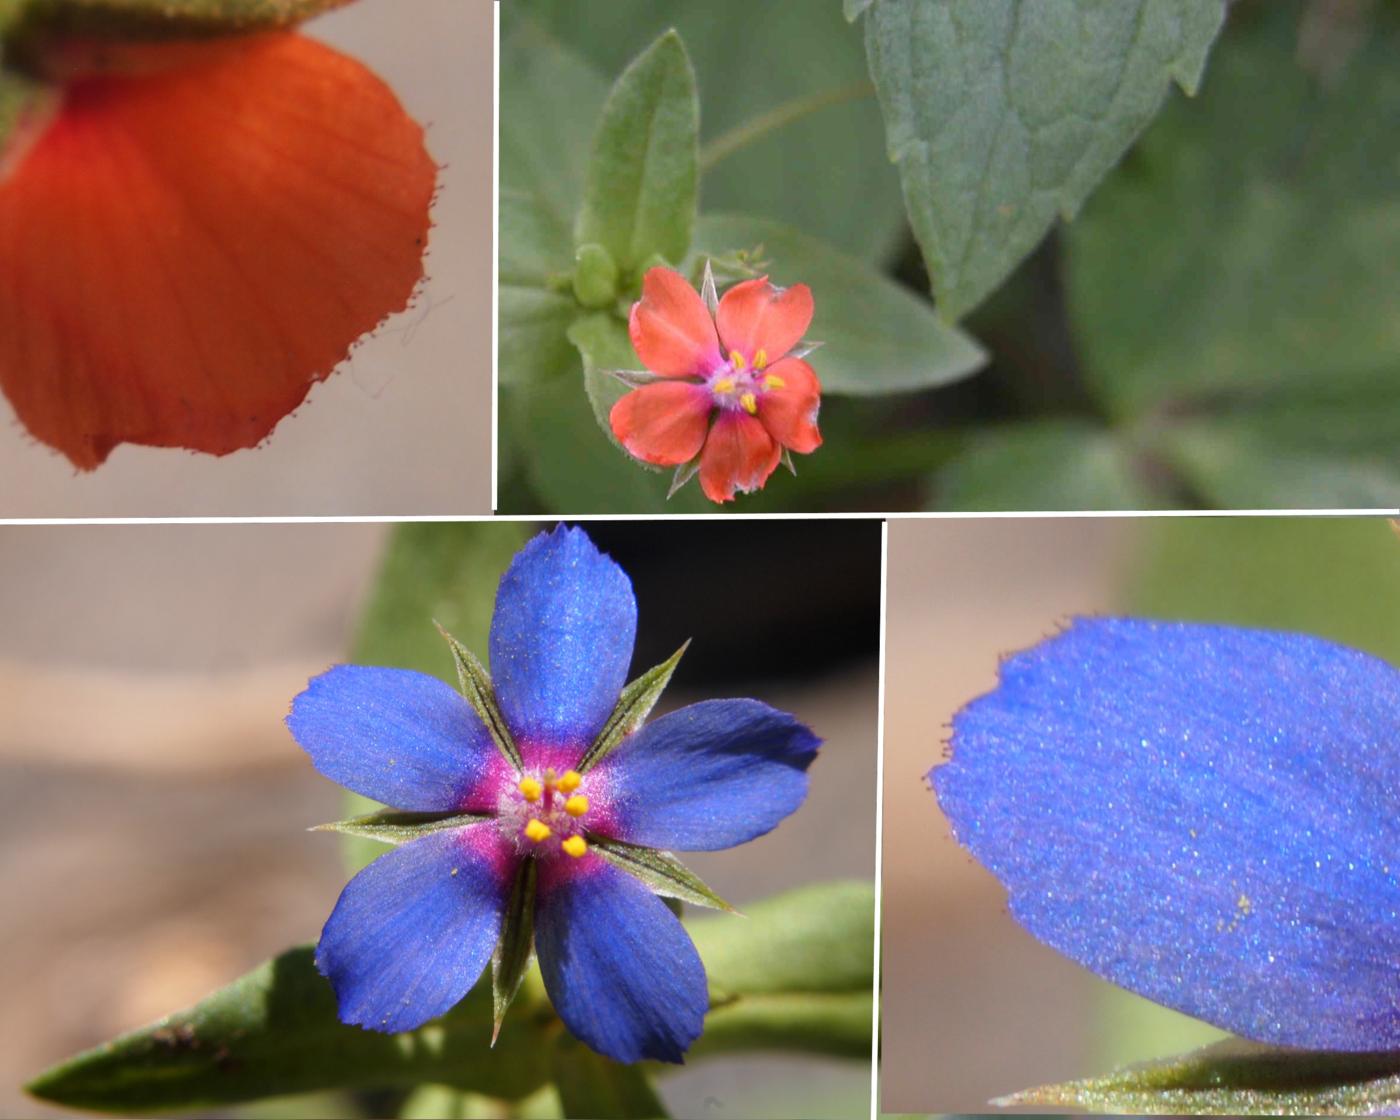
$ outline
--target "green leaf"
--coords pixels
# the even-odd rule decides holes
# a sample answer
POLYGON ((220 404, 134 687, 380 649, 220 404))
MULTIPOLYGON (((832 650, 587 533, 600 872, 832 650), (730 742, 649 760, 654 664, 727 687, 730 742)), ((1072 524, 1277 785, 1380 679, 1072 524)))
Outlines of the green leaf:
POLYGON ((1157 112, 1172 82, 1193 93, 1224 15, 1223 0, 873 0, 864 21, 868 61, 884 114, 889 155, 898 165, 909 215, 926 260, 941 313, 958 319, 980 303, 1046 235, 1058 214, 1069 219, 1157 112))
POLYGON ((192 1007, 55 1066, 26 1087, 31 1094, 64 1106, 136 1114, 165 1109, 203 1110, 264 1097, 334 1088, 410 1088, 429 1081, 511 1100, 523 1097, 543 1084, 549 1076, 547 1021, 530 1014, 512 1016, 491 1049, 492 999, 489 984, 478 984, 464 1002, 443 1018, 404 1035, 383 1034, 339 1023, 331 985, 316 971, 310 946, 289 950, 192 1007))
POLYGON ((576 351, 568 336, 569 329, 582 312, 575 300, 570 297, 536 288, 507 285, 503 281, 498 290, 498 368, 501 383, 507 385, 549 379, 573 368, 577 361, 576 351))
MULTIPOLYGON (((615 74, 652 39, 671 27, 680 32, 698 76, 701 99, 703 197, 708 209, 752 213, 781 221, 873 263, 883 264, 897 251, 907 234, 897 175, 885 156, 880 115, 873 93, 852 99, 851 91, 869 86, 861 37, 848 26, 834 0, 756 3, 742 0, 608 0, 608 19, 598 19, 595 7, 572 0, 515 0, 504 7, 523 23, 537 22, 574 48, 605 74, 615 74), (822 107, 771 130, 757 127, 803 104, 822 107), (753 136, 752 142, 705 166, 704 162, 738 136, 753 136)), ((502 134, 504 143, 509 102, 502 92, 502 134)), ((586 137, 593 119, 584 117, 586 137)))
MULTIPOLYGON (((1122 415, 1190 413, 1258 402, 1269 412, 1281 408, 1287 391, 1356 380, 1359 392, 1375 392, 1400 364, 1400 150, 1393 125, 1400 113, 1400 13, 1382 4, 1356 28, 1361 44, 1325 78, 1298 63, 1299 3, 1281 2, 1241 11, 1233 18, 1198 104, 1171 106, 1146 136, 1123 173, 1109 182, 1068 235, 1068 296, 1086 373, 1106 404, 1122 415)), ((1357 419, 1369 405, 1357 400, 1357 419)))
POLYGON ((616 706, 598 735, 582 757, 577 768, 580 773, 584 773, 613 750, 625 738, 641 727, 668 685, 675 670, 690 643, 689 639, 666 661, 652 668, 624 688, 616 706))
POLYGON ((534 920, 537 874, 536 860, 527 857, 522 863, 515 879, 502 922, 502 933, 492 956, 493 1044, 498 1037, 507 1012, 519 989, 530 964, 533 952, 534 920))
POLYGON ((985 353, 972 337, 942 321, 928 302, 858 260, 776 222, 747 216, 706 214, 700 220, 696 238, 699 254, 723 258, 735 250, 761 248, 774 282, 785 286, 800 282, 811 286, 816 307, 808 336, 824 344, 811 359, 826 393, 868 395, 925 389, 954 382, 971 374, 986 362, 985 353))
POLYGON ((439 625, 438 629, 449 646, 457 672, 460 690, 487 729, 494 743, 504 758, 518 771, 524 771, 523 759, 496 701, 492 682, 485 668, 470 650, 439 625))
POLYGON ((662 469, 635 459, 626 452, 614 437, 609 419, 610 409, 630 388, 612 374, 618 370, 641 370, 641 363, 633 348, 625 325, 615 317, 605 312, 592 312, 576 320, 568 330, 569 341, 574 345, 584 365, 583 386, 596 422, 608 440, 628 461, 643 470, 655 472, 662 469))
POLYGON ((493 818, 483 814, 448 812, 416 812, 388 809, 341 821, 315 826, 311 831, 333 831, 347 835, 395 845, 402 844, 435 832, 462 827, 493 818))
POLYGON ((1400 1054, 1317 1052, 1273 1048, 1232 1038, 1183 1056, 1136 1066, 1102 1077, 1036 1088, 993 1102, 1000 1107, 1051 1106, 1121 1114, 1335 1115, 1352 1116, 1392 1112, 1400 1103, 1400 1054))
POLYGON ((846 20, 852 22, 859 18, 872 4, 874 0, 844 0, 843 7, 843 13, 846 20))
POLYGON ((982 433, 936 477, 935 508, 951 510, 1010 511, 1092 510, 1156 508, 1164 500, 1148 486, 1144 468, 1122 438, 1102 427, 1085 421, 1043 421, 982 433))
POLYGON ((187 39, 287 28, 351 0, 21 0, 13 6, 18 15, 18 25, 10 34, 28 50, 28 37, 41 36, 134 40, 187 39))
POLYGON ((561 1036, 553 1050, 552 1069, 555 1084, 558 1089, 565 1117, 589 1120, 664 1118, 668 1115, 641 1065, 624 1065, 600 1056, 567 1036, 561 1036))
POLYGON ((633 845, 607 838, 590 836, 589 843, 595 851, 609 862, 637 878, 658 895, 709 908, 734 912, 734 908, 715 893, 698 877, 669 852, 633 845))
POLYGON ((663 35, 622 72, 609 94, 594 139, 575 236, 576 244, 596 243, 606 249, 623 272, 631 273, 655 254, 678 264, 689 248, 695 217, 698 182, 699 105, 694 72, 679 36, 673 30, 663 35))

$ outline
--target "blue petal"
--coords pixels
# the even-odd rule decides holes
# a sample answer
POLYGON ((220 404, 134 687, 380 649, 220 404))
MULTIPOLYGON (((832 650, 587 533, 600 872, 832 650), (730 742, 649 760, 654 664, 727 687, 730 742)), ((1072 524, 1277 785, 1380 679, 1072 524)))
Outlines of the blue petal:
POLYGON ((999 688, 965 707, 953 720, 952 760, 929 775, 956 837, 1009 888, 1012 914, 1037 937, 1106 978, 1138 993, 1253 1040, 1318 1050, 1400 1049, 1400 672, 1374 657, 1308 636, 1195 625, 1081 618, 1067 632, 1003 663, 999 688))
POLYGON ((319 772, 355 792, 402 810, 429 811, 474 807, 481 781, 498 753, 484 725, 461 695, 438 679, 413 671, 344 665, 317 676, 294 701, 286 723, 299 745, 306 751, 319 772))
POLYGON ((679 1063, 690 1044, 700 1035, 709 1002, 704 967, 687 933, 665 903, 633 877, 590 855, 577 866, 559 862, 542 866, 536 916, 536 949, 545 985, 555 1009, 572 1034, 600 1053, 624 1064, 649 1059, 679 1063))
POLYGON ((342 1022, 387 1032, 410 1030, 450 1009, 472 988, 491 956, 500 934, 503 908, 511 885, 511 866, 496 847, 500 840, 493 824, 481 824, 427 835, 387 852, 358 873, 345 888, 323 930, 316 952, 316 964, 335 989, 342 1022))
POLYGON ((645 725, 594 768, 605 789, 616 838, 653 847, 686 850, 713 850, 735 846, 768 832, 802 804, 809 786, 806 772, 822 741, 793 717, 752 699, 707 701, 683 708, 645 725))
POLYGON ((515 558, 500 583, 490 635, 490 666, 498 702, 510 730, 525 750, 532 745, 585 747, 594 739, 615 706, 627 678, 636 629, 636 606, 629 578, 611 559, 600 553, 582 530, 560 527, 553 532, 535 537, 515 558))

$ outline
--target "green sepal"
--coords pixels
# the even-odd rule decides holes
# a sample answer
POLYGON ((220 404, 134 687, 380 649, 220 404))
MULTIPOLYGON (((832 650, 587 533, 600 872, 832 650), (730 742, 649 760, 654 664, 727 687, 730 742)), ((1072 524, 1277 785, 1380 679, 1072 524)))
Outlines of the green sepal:
POLYGON ((489 815, 457 812, 415 812, 388 809, 357 817, 315 826, 309 831, 331 831, 394 845, 402 844, 436 832, 463 827, 492 819, 489 815))
POLYGON ((458 672, 460 689, 484 724, 502 755, 520 772, 524 769, 523 759, 513 739, 497 704, 491 679, 485 668, 470 650, 435 622, 439 631, 449 646, 458 672))
POLYGON ((572 282, 572 289, 577 300, 583 306, 590 309, 606 308, 617 300, 619 274, 616 262, 604 246, 594 243, 588 243, 578 247, 575 254, 575 269, 572 282))
POLYGON ((26 43, 29 37, 102 39, 112 41, 143 42, 208 38, 292 27, 309 18, 346 4, 351 0, 13 0, 0 6, 0 16, 6 17, 4 31, 17 42, 26 43))
POLYGON ((553 1049, 551 1069, 565 1118, 612 1118, 616 1120, 663 1120, 669 1115, 641 1065, 626 1065, 600 1056, 564 1033, 553 1049))
POLYGON ((594 851, 616 867, 632 875, 660 896, 737 914, 733 907, 714 892, 698 877, 669 852, 633 845, 617 840, 589 835, 588 840, 594 851))
POLYGON ((509 1008, 529 967, 533 951, 534 911, 537 875, 536 859, 528 858, 523 861, 517 874, 503 919, 502 932, 492 957, 493 1026, 492 1042, 494 1046, 509 1008))
POLYGON ((614 750, 622 740, 641 727, 668 684, 675 669, 690 644, 688 640, 666 661, 648 671, 624 687, 616 706, 599 734, 582 757, 576 768, 581 775, 614 750))

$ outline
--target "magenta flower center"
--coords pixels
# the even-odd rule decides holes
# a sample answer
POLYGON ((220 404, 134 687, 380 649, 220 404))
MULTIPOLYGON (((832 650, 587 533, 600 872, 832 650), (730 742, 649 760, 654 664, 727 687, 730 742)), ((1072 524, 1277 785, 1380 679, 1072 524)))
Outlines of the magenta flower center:
POLYGON ((729 410, 742 409, 752 415, 757 414, 759 401, 765 393, 786 387, 782 378, 766 371, 769 359, 765 351, 760 349, 750 360, 736 350, 731 350, 727 361, 707 375, 705 383, 716 407, 729 410))
POLYGON ((540 858, 551 858, 563 854, 580 859, 587 851, 588 846, 583 834, 590 804, 582 776, 572 769, 559 775, 551 768, 537 774, 527 774, 521 777, 515 787, 502 793, 498 802, 498 824, 505 836, 521 854, 530 854, 540 858))

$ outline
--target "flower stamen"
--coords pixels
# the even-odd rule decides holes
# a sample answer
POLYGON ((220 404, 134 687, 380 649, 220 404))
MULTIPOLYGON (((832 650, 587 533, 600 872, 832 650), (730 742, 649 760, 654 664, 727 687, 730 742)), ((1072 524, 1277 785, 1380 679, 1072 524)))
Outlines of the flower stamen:
POLYGON ((543 786, 538 780, 532 777, 525 777, 519 783, 517 788, 527 802, 534 803, 539 800, 543 791, 543 786))
POLYGON ((749 392, 741 395, 740 402, 745 411, 752 415, 756 415, 758 410, 757 405, 757 399, 755 393, 749 392))
POLYGON ((571 769, 565 772, 558 780, 558 789, 565 794, 571 794, 579 788, 582 782, 582 776, 577 772, 571 769))
POLYGON ((535 843, 540 843, 552 836, 552 830, 543 822, 536 818, 532 818, 525 827, 524 831, 527 838, 535 843))
POLYGON ((589 808, 589 799, 583 795, 575 795, 568 798, 564 806, 565 812, 572 817, 577 818, 581 817, 587 813, 589 808))
POLYGON ((765 369, 768 361, 766 350, 760 348, 754 356, 753 363, 754 369, 761 372, 765 369))
POLYGON ((786 387, 786 382, 780 377, 771 373, 766 375, 763 381, 763 386, 765 390, 781 389, 786 387))
POLYGON ((581 858, 587 851, 587 844, 583 837, 579 835, 573 835, 564 840, 561 845, 563 851, 573 858, 581 858))
POLYGON ((734 392, 736 385, 734 379, 725 377, 716 381, 713 386, 713 391, 720 394, 729 394, 734 392))
POLYGON ((736 350, 731 350, 729 356, 729 361, 732 367, 738 372, 743 372, 747 369, 747 364, 743 355, 736 350))

